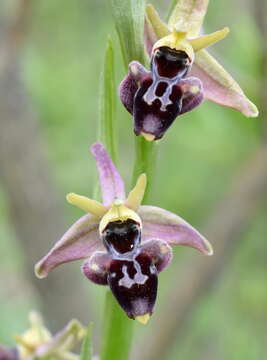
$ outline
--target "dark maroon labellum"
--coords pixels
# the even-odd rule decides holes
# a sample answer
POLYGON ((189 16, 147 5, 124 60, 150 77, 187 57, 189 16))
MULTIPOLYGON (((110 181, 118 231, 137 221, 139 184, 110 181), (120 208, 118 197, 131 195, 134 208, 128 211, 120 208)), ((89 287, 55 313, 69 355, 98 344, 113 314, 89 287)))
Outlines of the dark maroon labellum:
POLYGON ((202 102, 203 98, 202 82, 198 79, 193 77, 186 77, 191 65, 189 57, 185 52, 172 49, 168 47, 159 47, 152 56, 151 61, 151 71, 147 71, 140 63, 133 61, 129 66, 129 73, 122 82, 120 86, 120 97, 127 110, 134 116, 134 130, 136 135, 143 134, 147 139, 154 140, 160 139, 171 125, 177 116, 191 110, 202 102))
POLYGON ((145 254, 140 254, 131 260, 117 259, 112 260, 108 275, 108 283, 115 297, 120 305, 130 318, 147 314, 152 314, 156 299, 157 291, 157 270, 150 257, 145 254))
POLYGON ((135 96, 134 103, 133 113, 135 121, 135 132, 138 136, 141 132, 153 134, 157 140, 162 137, 168 128, 169 128, 180 112, 182 107, 182 92, 180 88, 165 81, 156 82, 152 88, 152 79, 147 79, 142 84, 135 96), (151 100, 147 95, 151 95, 151 100), (167 97, 163 96, 167 93, 167 97), (154 92, 151 94, 151 90, 154 92), (148 93, 149 89, 150 93, 148 93))
POLYGON ((129 317, 134 319, 144 315, 151 316, 155 303, 157 294, 158 274, 170 263, 172 256, 172 251, 168 244, 160 240, 149 240, 141 244, 141 233, 140 224, 130 218, 125 221, 113 221, 109 223, 103 231, 102 237, 108 252, 102 251, 97 251, 82 265, 82 271, 87 278, 97 284, 105 285, 109 285, 112 292, 119 304, 129 317))
POLYGON ((157 49, 151 60, 151 71, 152 77, 145 78, 135 96, 134 101, 133 113, 135 120, 135 133, 138 134, 142 132, 152 134, 158 139, 161 138, 181 111, 182 107, 182 98, 183 94, 182 90, 176 83, 186 75, 190 65, 189 58, 185 52, 173 50, 167 47, 162 47, 157 49))
POLYGON ((140 243, 141 239, 141 232, 139 224, 133 220, 128 219, 125 221, 114 221, 109 223, 104 230, 102 234, 103 241, 109 252, 117 254, 123 254, 134 251, 140 243))

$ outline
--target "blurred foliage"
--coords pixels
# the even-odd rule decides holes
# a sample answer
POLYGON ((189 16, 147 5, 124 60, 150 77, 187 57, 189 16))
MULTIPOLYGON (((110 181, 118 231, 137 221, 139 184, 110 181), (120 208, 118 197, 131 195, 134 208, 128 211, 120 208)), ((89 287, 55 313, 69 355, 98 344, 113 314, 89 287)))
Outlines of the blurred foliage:
MULTIPOLYGON (((87 147, 96 140, 99 117, 99 102, 100 74, 103 67, 104 53, 108 36, 115 40, 116 85, 123 78, 124 69, 107 0, 58 1, 47 0, 34 3, 31 32, 23 56, 23 76, 39 119, 46 145, 46 151, 70 224, 80 215, 80 211, 65 204, 65 193, 72 191, 92 195, 96 174, 95 165, 87 147)), ((201 230, 218 201, 223 198, 235 173, 262 141, 260 119, 248 119, 234 111, 206 102, 201 107, 177 120, 160 144, 160 152, 153 195, 153 203, 178 213, 201 230)), ((264 358, 267 324, 266 304, 267 298, 266 275, 266 212, 249 223, 249 230, 244 236, 237 252, 226 268, 212 294, 208 294, 194 314, 189 330, 182 344, 175 348, 170 359, 185 359, 192 360, 209 359, 253 360, 264 358)), ((226 25, 232 27, 230 36, 212 49, 213 53, 238 80, 246 92, 257 104, 261 74, 260 65, 260 46, 257 26, 249 8, 241 5, 241 1, 234 2, 227 0, 223 2, 212 1, 205 23, 208 32, 226 25)), ((0 343, 12 343, 12 336, 25 328, 28 310, 38 305, 38 300, 23 277, 23 256, 13 231, 12 221, 8 216, 8 200, 2 190, 0 197, 0 277, 1 284, 0 297, 0 343)), ((134 138, 130 117, 119 103, 118 105, 119 169, 129 185, 132 168, 134 138)), ((172 272, 168 270, 161 276, 159 302, 163 299, 165 289, 170 286, 180 286, 167 276, 172 272)), ((81 280, 94 291, 98 299, 102 298, 105 289, 96 287, 82 278, 81 280)), ((188 250, 177 248, 175 262, 188 250)), ((12 11, 12 7, 5 6, 5 12, 12 11)), ((95 309, 100 313, 101 309, 96 302, 95 309)), ((152 331, 149 325, 142 332, 152 331)), ((158 304, 158 311, 164 311, 163 307, 158 304)), ((50 239, 46 248, 52 243, 56 239, 50 239)), ((165 1, 159 4, 164 11, 165 1)))

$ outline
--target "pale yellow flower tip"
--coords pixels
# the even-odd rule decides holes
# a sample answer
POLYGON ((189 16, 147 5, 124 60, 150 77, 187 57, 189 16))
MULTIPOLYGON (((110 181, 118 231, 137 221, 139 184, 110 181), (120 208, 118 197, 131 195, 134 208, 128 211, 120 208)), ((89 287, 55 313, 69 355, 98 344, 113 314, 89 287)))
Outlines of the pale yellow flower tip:
POLYGON ((213 248, 209 241, 205 239, 205 243, 207 250, 206 255, 211 256, 214 254, 213 248))
POLYGON ((86 212, 90 213, 98 217, 102 217, 107 211, 107 208, 103 205, 97 201, 95 200, 90 199, 84 196, 81 196, 74 193, 71 193, 67 194, 66 198, 69 203, 78 207, 86 212))
POLYGON ((41 261, 37 263, 34 268, 34 272, 37 278, 42 279, 46 277, 47 277, 48 274, 43 272, 42 264, 41 261))
POLYGON ((247 117, 258 117, 259 113, 259 111, 256 105, 253 103, 249 101, 248 108, 244 113, 247 117))
POLYGON ((147 324, 150 318, 150 314, 148 312, 147 314, 136 316, 135 319, 136 320, 142 324, 145 325, 147 324))
POLYGON ((137 210, 141 204, 145 193, 147 182, 147 177, 144 173, 140 175, 135 186, 129 194, 127 200, 125 201, 125 205, 130 208, 134 210, 137 210))
POLYGON ((153 134, 141 132, 141 134, 145 139, 146 141, 150 142, 154 141, 155 137, 153 134))
POLYGON ((228 27, 225 27, 225 28, 210 34, 201 36, 197 38, 191 39, 189 41, 193 48, 195 52, 196 52, 213 44, 221 40, 227 36, 230 31, 228 27))

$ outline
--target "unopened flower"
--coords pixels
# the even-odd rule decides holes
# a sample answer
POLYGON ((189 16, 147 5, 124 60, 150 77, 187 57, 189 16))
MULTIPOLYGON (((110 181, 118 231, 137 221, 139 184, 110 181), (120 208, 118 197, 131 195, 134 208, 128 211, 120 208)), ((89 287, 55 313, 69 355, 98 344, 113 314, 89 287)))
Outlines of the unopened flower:
POLYGON ((163 22, 152 5, 147 5, 146 10, 145 43, 151 60, 150 71, 146 70, 139 62, 134 61, 129 64, 129 72, 120 85, 120 96, 122 102, 134 118, 134 130, 137 135, 142 135, 149 141, 160 139, 178 115, 180 115, 193 109, 201 103, 205 98, 221 105, 228 106, 240 111, 246 116, 253 117, 258 116, 258 111, 255 105, 249 101, 239 86, 217 61, 204 49, 228 35, 229 29, 225 28, 208 35, 199 36, 200 29, 208 6, 208 0, 179 0, 171 16, 168 25, 163 22))
POLYGON ((103 147, 99 142, 90 147, 97 164, 102 193, 103 203, 81 196, 72 193, 67 195, 67 200, 88 213, 76 221, 43 259, 36 266, 36 273, 38 277, 43 278, 53 269, 60 264, 80 259, 87 259, 82 266, 82 271, 87 278, 97 284, 108 285, 120 305, 129 317, 138 320, 142 323, 146 323, 153 311, 157 293, 158 275, 170 262, 172 258, 172 251, 170 245, 180 244, 192 247, 208 255, 212 255, 212 248, 208 241, 186 222, 178 216, 156 206, 141 206, 146 186, 146 178, 145 174, 140 175, 133 190, 125 197, 124 184, 115 166, 103 147))
MULTIPOLYGON (((15 338, 17 346, 16 351, 12 350, 16 357, 14 360, 30 360, 46 358, 51 356, 57 358, 64 359, 75 358, 76 355, 69 351, 76 346, 83 338, 85 335, 85 328, 76 320, 71 320, 66 327, 53 336, 45 326, 44 327, 43 321, 39 314, 31 312, 29 316, 29 320, 31 325, 29 329, 21 335, 17 335, 15 338)), ((77 360, 80 358, 77 355, 77 360)))

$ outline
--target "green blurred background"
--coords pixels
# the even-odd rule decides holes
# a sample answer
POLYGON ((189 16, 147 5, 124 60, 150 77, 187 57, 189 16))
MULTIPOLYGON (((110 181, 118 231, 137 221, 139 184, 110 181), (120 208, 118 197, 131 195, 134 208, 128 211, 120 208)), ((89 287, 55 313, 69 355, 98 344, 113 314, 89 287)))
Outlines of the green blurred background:
MULTIPOLYGON (((29 30, 24 40, 22 51, 11 58, 15 68, 10 78, 16 73, 22 83, 12 82, 12 86, 20 86, 27 100, 16 108, 18 126, 14 126, 10 140, 20 142, 22 152, 19 159, 9 158, 10 152, 3 146, 0 162, 0 344, 14 344, 13 336, 27 328, 27 315, 30 309, 42 310, 47 323, 54 330, 59 329, 69 317, 78 317, 82 322, 95 321, 95 340, 98 344, 105 289, 90 283, 80 275, 79 264, 66 265, 49 276, 53 280, 36 280, 30 270, 33 265, 82 212, 66 204, 65 194, 71 191, 92 196, 96 181, 95 165, 87 148, 96 140, 99 117, 99 92, 104 53, 108 36, 114 39, 115 52, 116 86, 124 76, 120 50, 107 0, 39 0, 32 3, 29 30), (16 166, 20 174, 26 168, 24 162, 30 161, 33 173, 38 172, 40 151, 44 173, 49 175, 49 186, 43 189, 44 201, 56 203, 51 221, 54 237, 50 239, 49 224, 45 228, 39 227, 44 239, 41 246, 30 231, 20 237, 20 208, 16 208, 16 202, 24 190, 14 176, 13 189, 3 171, 12 173, 16 166), (36 142, 26 135, 20 136, 20 129, 29 117, 23 114, 25 108, 30 108, 30 115, 37 127, 34 133, 41 140, 36 142), (33 161, 23 153, 23 141, 28 148, 32 144, 33 161), (56 292, 66 287, 62 296, 56 292), (12 136, 18 131, 17 137, 12 136)), ((227 195, 240 170, 263 143, 263 118, 249 119, 232 110, 205 101, 201 107, 177 120, 159 145, 159 156, 151 203, 177 213, 204 233, 210 218, 227 195)), ((211 277, 212 287, 206 289, 192 306, 186 324, 177 336, 164 360, 185 359, 192 360, 207 359, 256 360, 265 358, 267 334, 266 227, 267 206, 262 203, 253 216, 240 225, 242 231, 238 231, 223 260, 222 268, 211 277)), ((211 51, 238 81, 250 99, 260 106, 263 84, 261 43, 267 41, 260 32, 256 9, 259 1, 211 1, 205 21, 205 33, 227 26, 231 28, 231 34, 211 51)), ((192 250, 179 247, 175 250, 174 264, 161 275, 157 309, 147 328, 136 327, 137 338, 134 344, 137 359, 142 359, 142 340, 153 338, 153 332, 165 332, 165 327, 157 326, 159 318, 164 318, 170 289, 175 293, 183 290, 176 278, 176 269, 192 250)), ((117 131, 119 142, 119 168, 129 188, 134 157, 134 138, 131 119, 119 102, 117 108, 117 131)), ((17 8, 17 1, 2 0, 0 6, 2 40, 17 8)), ((184 267, 184 277, 190 272, 201 255, 195 252, 184 267)), ((167 13, 168 1, 153 1, 162 14, 167 13)), ((1 129, 6 126, 6 110, 0 112, 1 129)), ((2 74, 0 80, 1 93, 8 92, 2 74)), ((10 103, 20 104, 15 95, 8 95, 10 103)), ((30 176, 27 186, 35 188, 34 176, 30 176)), ((25 202, 24 210, 26 214, 31 203, 25 202)), ((194 286, 193 278, 188 278, 188 286, 194 286)), ((260 196, 266 201, 266 192, 260 196)), ((38 224, 40 219, 35 221, 33 214, 32 221, 38 224)), ((4 138, 9 139, 8 129, 4 138)), ((39 214, 37 208, 33 213, 39 214)))

